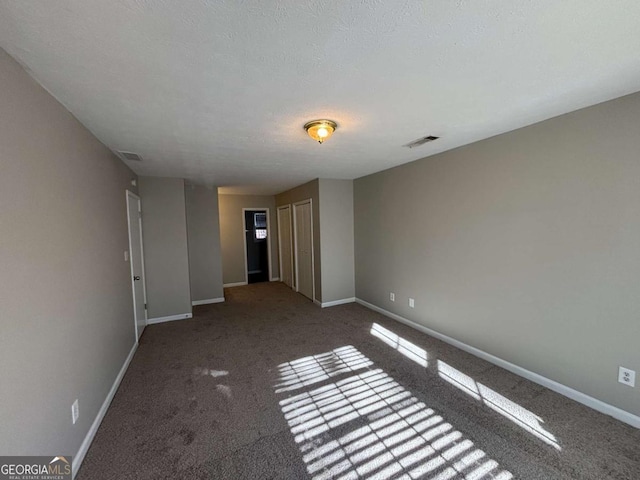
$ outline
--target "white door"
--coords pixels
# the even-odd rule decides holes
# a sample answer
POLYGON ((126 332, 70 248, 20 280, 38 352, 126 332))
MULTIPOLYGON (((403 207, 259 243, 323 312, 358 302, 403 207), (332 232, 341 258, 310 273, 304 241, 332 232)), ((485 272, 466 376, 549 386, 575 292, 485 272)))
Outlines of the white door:
POLYGON ((146 299, 142 236, 142 230, 140 198, 132 192, 128 191, 126 196, 127 202, 129 240, 129 257, 133 295, 134 317, 135 325, 136 341, 138 341, 147 323, 146 299))
POLYGON ((293 285, 293 260, 292 239, 291 216, 291 209, 289 205, 284 207, 279 207, 277 212, 278 226, 279 255, 280 263, 281 281, 291 288, 293 285))
POLYGON ((312 217, 311 200, 298 204, 294 204, 294 227, 296 263, 296 286, 297 291, 313 300, 314 296, 313 252, 312 225, 312 217))

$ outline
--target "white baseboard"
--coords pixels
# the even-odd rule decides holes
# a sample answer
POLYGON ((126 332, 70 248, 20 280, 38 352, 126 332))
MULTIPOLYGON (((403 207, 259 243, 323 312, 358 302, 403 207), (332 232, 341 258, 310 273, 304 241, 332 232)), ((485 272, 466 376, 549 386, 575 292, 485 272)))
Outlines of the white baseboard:
POLYGON ((317 302, 317 304, 321 306, 323 308, 335 306, 350 303, 352 303, 356 301, 355 297, 350 297, 352 298, 346 298, 338 300, 327 302, 317 302))
POLYGON ((313 301, 314 305, 315 304, 321 307, 322 307, 322 303, 319 300, 315 299, 313 301))
POLYGON ((147 325, 155 324, 179 320, 189 319, 192 318, 192 313, 183 313, 185 314, 180 314, 162 317, 151 318, 147 320, 147 325))
POLYGON ((245 280, 244 282, 240 282, 223 284, 224 289, 225 288, 229 288, 234 287, 247 285, 247 283, 245 280))
POLYGON ((102 421, 129 366, 138 347, 137 341, 133 346, 117 376, 93 422, 78 451, 73 457, 72 466, 72 474, 74 479, 77 474, 102 421))
POLYGON ((640 417, 631 413, 609 404, 543 376, 502 359, 424 326, 360 299, 356 298, 356 302, 368 308, 454 346, 529 380, 534 382, 600 412, 613 417, 636 428, 640 428, 640 417))
POLYGON ((221 303, 225 301, 225 297, 218 297, 220 298, 215 298, 202 300, 198 300, 192 301, 192 306, 203 305, 210 304, 221 303))
POLYGON ((274 277, 269 280, 272 282, 276 282, 280 281, 280 278, 278 277, 274 277))

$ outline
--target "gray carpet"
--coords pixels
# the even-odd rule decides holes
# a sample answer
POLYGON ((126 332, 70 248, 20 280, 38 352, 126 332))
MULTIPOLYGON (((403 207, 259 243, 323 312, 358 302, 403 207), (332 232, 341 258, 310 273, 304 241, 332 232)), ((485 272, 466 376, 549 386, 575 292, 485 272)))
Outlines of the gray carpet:
POLYGON ((640 479, 640 431, 358 305, 352 304, 321 309, 281 284, 270 283, 226 289, 226 303, 194 307, 194 319, 150 326, 146 328, 137 352, 88 453, 77 478, 81 480, 118 479, 304 479, 356 478, 495 479, 640 479))

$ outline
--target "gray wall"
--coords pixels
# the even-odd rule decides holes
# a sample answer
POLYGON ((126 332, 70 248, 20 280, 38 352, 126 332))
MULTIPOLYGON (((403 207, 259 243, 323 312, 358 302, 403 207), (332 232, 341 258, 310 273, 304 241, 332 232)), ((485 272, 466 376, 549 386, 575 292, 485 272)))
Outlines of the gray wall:
MULTIPOLYGON (((312 202, 313 228, 314 273, 315 293, 316 300, 323 301, 322 281, 320 223, 319 179, 317 179, 276 195, 275 199, 276 207, 291 204, 311 198, 312 202)), ((292 219, 294 213, 292 208, 292 219)))
POLYGON ((243 195, 219 195, 220 230, 224 284, 246 282, 244 240, 244 218, 242 208, 263 208, 269 210, 270 222, 269 226, 271 254, 271 278, 279 278, 279 269, 277 235, 277 214, 275 206, 275 198, 271 196, 243 195))
POLYGON ((142 204, 143 239, 148 310, 148 319, 191 313, 191 298, 189 278, 189 265, 186 220, 185 193, 184 180, 175 178, 139 177, 139 187, 142 204))
POLYGON ((210 189, 200 186, 187 186, 185 187, 190 280, 192 301, 223 298, 222 267, 217 189, 210 189))
POLYGON ((640 139, 640 93, 579 111, 355 181, 356 294, 360 298, 634 414, 640 415, 640 388, 633 389, 616 382, 619 364, 640 372, 640 139), (406 306, 409 295, 416 299, 415 310, 406 306), (389 291, 396 292, 396 303, 389 302, 389 291))
POLYGON ((320 240, 322 267, 322 302, 328 302, 355 297, 354 256, 354 227, 353 204, 353 180, 319 179, 320 227, 320 240))
POLYGON ((123 258, 128 245, 125 193, 135 175, 88 131, 61 105, 24 72, 21 67, 0 48, 0 366, 0 404, 1 408, 0 451, 3 455, 41 455, 57 452, 76 454, 135 341, 130 266, 123 258), (71 404, 79 398, 80 418, 74 426, 71 421, 71 404))

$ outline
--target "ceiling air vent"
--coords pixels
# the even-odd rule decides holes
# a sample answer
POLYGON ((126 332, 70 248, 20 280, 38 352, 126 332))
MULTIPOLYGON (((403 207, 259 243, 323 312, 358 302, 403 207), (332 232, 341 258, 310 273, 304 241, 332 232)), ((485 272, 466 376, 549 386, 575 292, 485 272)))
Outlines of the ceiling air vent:
POLYGON ((131 152, 117 151, 118 155, 125 160, 141 162, 142 160, 141 156, 138 154, 131 152))
POLYGON ((440 138, 441 137, 433 136, 427 136, 418 139, 409 143, 405 145, 403 145, 404 147, 413 148, 420 146, 426 143, 434 141, 440 138))

